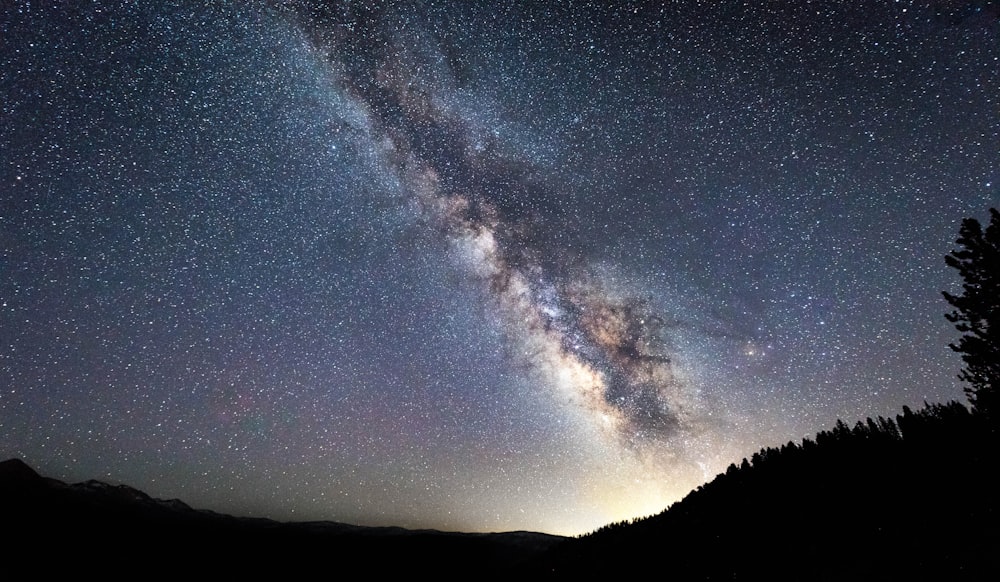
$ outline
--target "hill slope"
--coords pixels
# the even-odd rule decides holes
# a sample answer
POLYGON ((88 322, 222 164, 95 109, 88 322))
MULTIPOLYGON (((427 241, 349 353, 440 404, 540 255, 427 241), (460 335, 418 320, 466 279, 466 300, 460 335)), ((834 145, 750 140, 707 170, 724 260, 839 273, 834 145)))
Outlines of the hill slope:
POLYGON ((652 568, 673 580, 779 579, 784 580, 909 580, 1000 579, 1000 552, 996 508, 997 480, 991 474, 995 460, 995 435, 984 420, 957 403, 929 406, 917 413, 905 408, 895 421, 880 418, 850 427, 843 423, 811 440, 762 451, 695 491, 663 513, 647 519, 612 525, 559 547, 533 565, 529 573, 559 578, 640 574, 652 568))

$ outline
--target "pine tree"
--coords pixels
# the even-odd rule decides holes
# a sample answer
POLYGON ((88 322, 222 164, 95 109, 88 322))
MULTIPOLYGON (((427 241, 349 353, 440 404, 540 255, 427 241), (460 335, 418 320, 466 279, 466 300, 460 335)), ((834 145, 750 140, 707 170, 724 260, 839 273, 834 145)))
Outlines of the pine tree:
POLYGON ((958 270, 963 279, 963 294, 955 296, 944 291, 943 296, 955 309, 945 316, 963 334, 957 343, 950 344, 951 349, 961 354, 965 365, 958 378, 968 383, 965 390, 974 411, 996 420, 1000 384, 1000 211, 990 208, 991 221, 985 232, 977 220, 970 218, 963 220, 957 242, 962 248, 951 252, 945 259, 948 265, 958 270))

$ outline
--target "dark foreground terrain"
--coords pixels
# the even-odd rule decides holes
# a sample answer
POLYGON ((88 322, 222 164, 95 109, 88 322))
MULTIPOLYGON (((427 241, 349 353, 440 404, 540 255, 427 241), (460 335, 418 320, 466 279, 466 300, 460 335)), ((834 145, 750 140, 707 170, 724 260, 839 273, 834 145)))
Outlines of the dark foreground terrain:
POLYGON ((178 500, 156 500, 133 488, 92 481, 71 485, 41 476, 18 459, 0 463, 0 506, 4 555, 0 579, 73 579, 208 576, 342 578, 432 575, 435 579, 587 579, 651 575, 671 580, 1000 580, 1000 541, 997 524, 996 434, 991 423, 954 402, 849 426, 842 423, 812 439, 760 451, 655 517, 607 526, 583 538, 570 539, 529 532, 469 534, 359 527, 326 522, 292 523, 234 517, 192 509, 178 500))

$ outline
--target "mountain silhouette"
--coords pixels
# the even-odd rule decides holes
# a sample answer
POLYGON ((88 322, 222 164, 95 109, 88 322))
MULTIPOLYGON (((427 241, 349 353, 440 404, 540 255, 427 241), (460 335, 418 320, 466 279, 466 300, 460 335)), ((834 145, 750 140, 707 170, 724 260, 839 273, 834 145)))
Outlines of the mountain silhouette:
POLYGON ((8 558, 0 568, 0 579, 72 577, 131 578, 150 575, 345 576, 432 576, 438 579, 555 579, 645 576, 654 571, 671 580, 1000 580, 1000 562, 996 507, 995 432, 989 421, 958 403, 930 405, 916 412, 905 407, 895 419, 877 417, 850 427, 841 421, 812 439, 761 450, 694 491, 658 516, 605 526, 594 533, 574 539, 529 532, 473 534, 314 522, 284 523, 262 518, 240 518, 192 508, 178 500, 160 500, 131 487, 91 480, 72 485, 42 476, 17 458, 0 463, 0 505, 8 558))
POLYGON ((0 463, 0 504, 6 560, 0 568, 0 579, 52 578, 59 575, 77 578, 141 578, 149 576, 214 575, 263 577, 364 575, 377 577, 428 574, 441 578, 498 578, 520 563, 566 539, 558 536, 529 532, 475 534, 383 527, 365 527, 329 522, 281 522, 260 518, 241 518, 193 508, 178 500, 159 500, 127 485, 113 485, 94 480, 71 484, 41 476, 21 460, 13 459, 0 463))

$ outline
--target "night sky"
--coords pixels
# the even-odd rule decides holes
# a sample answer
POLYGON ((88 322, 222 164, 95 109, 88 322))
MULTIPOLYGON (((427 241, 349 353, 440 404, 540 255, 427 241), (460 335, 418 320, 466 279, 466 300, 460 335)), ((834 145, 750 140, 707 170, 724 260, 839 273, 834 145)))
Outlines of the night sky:
POLYGON ((958 291, 960 278, 944 264, 963 219, 1000 205, 1000 7, 987 1, 854 1, 602 2, 13 2, 0 7, 0 458, 20 457, 45 474, 70 481, 99 478, 212 509, 246 515, 472 531, 526 529, 574 535, 617 520, 655 513, 746 455, 848 421, 963 397, 942 290, 958 291))

